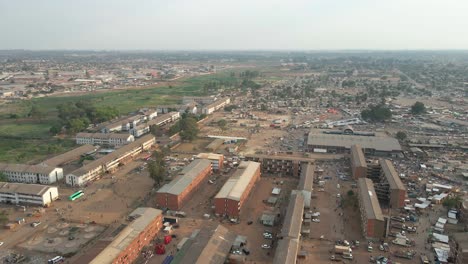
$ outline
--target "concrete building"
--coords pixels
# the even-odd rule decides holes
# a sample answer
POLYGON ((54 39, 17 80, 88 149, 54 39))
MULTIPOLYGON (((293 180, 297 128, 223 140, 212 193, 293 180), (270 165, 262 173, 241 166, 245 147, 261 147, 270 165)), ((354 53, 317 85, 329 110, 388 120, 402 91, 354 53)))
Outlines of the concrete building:
POLYGON ((216 139, 214 139, 211 143, 207 145, 206 150, 214 152, 215 151, 219 148, 224 144, 224 139, 218 138, 216 139))
POLYGON ((309 158, 301 156, 285 155, 246 155, 245 159, 251 161, 260 162, 261 166, 262 174, 271 174, 276 175, 280 174, 285 176, 300 177, 302 168, 301 164, 305 163, 314 162, 314 159, 309 158))
POLYGON ((139 113, 140 113, 146 117, 144 118, 148 121, 153 119, 157 117, 158 115, 158 114, 157 110, 151 109, 140 109, 139 113))
POLYGON ((379 161, 382 171, 382 173, 385 178, 385 183, 388 184, 388 200, 390 207, 395 209, 404 207, 405 203, 406 195, 406 189, 402 182, 391 161, 384 159, 380 159, 379 161))
POLYGON ((229 255, 236 237, 236 235, 223 226, 211 224, 200 229, 195 235, 188 238, 181 248, 176 254, 171 264, 186 264, 184 263, 203 264, 209 263, 212 264, 224 264, 229 255))
POLYGON ((155 136, 150 135, 146 135, 129 144, 124 146, 101 158, 93 161, 74 171, 66 175, 66 184, 73 186, 82 186, 98 178, 105 173, 113 173, 119 166, 124 165, 135 158, 140 153, 151 148, 156 142, 155 136))
POLYGON ((225 156, 221 154, 209 153, 200 153, 195 157, 198 159, 205 159, 209 160, 212 164, 212 169, 215 171, 221 170, 223 167, 224 157, 225 156))
POLYGON ((43 206, 49 206, 53 201, 57 200, 59 196, 57 187, 34 184, 12 183, 0 182, 0 202, 4 203, 19 204, 31 204, 43 206))
POLYGON ((83 156, 95 153, 98 148, 98 147, 91 145, 86 144, 79 147, 62 154, 53 157, 42 162, 40 164, 45 165, 53 167, 57 167, 57 166, 66 164, 79 159, 83 156))
POLYGON ((131 129, 130 130, 130 134, 137 138, 142 136, 150 132, 150 127, 146 124, 141 124, 131 129))
POLYGON ((138 257, 142 248, 150 244, 150 243, 162 227, 163 218, 162 211, 157 209, 152 208, 142 207, 135 210, 129 215, 129 219, 135 219, 121 231, 106 248, 91 261, 90 264, 116 264, 131 263, 135 261, 138 257))
POLYGON ((260 163, 249 161, 242 161, 234 173, 223 186, 214 198, 215 212, 218 215, 227 216, 231 218, 239 216, 242 207, 249 195, 255 184, 260 178, 260 163))
POLYGON ((207 105, 202 108, 202 113, 205 114, 211 114, 216 111, 223 108, 228 105, 229 105, 230 101, 230 98, 223 98, 215 101, 214 102, 207 105))
POLYGON ((352 175, 354 179, 363 178, 367 176, 367 165, 362 148, 358 145, 352 145, 350 151, 350 155, 351 165, 352 175))
POLYGON ((284 219, 283 225, 281 229, 280 238, 278 241, 278 245, 276 249, 273 261, 274 264, 283 264, 296 263, 300 242, 302 225, 304 210, 304 197, 302 193, 292 191, 289 202, 284 219))
POLYGON ((215 97, 203 96, 183 96, 182 103, 182 104, 186 105, 185 104, 193 103, 194 102, 200 104, 210 104, 214 102, 216 98, 215 97))
POLYGON ((55 183, 63 178, 63 169, 61 168, 44 165, 34 165, 18 164, 14 164, 0 163, 0 172, 6 175, 6 176, 10 182, 34 183, 47 184, 55 183))
POLYGON ((310 208, 313 188, 315 165, 311 163, 303 163, 298 187, 297 190, 301 192, 303 192, 302 193, 304 197, 304 205, 306 209, 310 208))
POLYGON ((361 218, 361 224, 364 237, 371 239, 380 239, 384 237, 386 228, 385 220, 383 216, 379 202, 374 187, 372 180, 365 178, 358 178, 358 196, 359 206, 361 218))
POLYGON ((342 134, 328 134, 312 131, 307 135, 307 146, 306 150, 309 152, 321 152, 325 151, 328 153, 349 153, 352 145, 360 145, 362 148, 365 154, 387 156, 396 156, 402 153, 401 146, 396 138, 376 136, 365 136, 342 134))
POLYGON ((178 176, 174 178, 171 182, 161 187, 156 193, 156 202, 158 207, 163 208, 168 208, 171 210, 179 210, 184 204, 200 187, 203 182, 211 175, 212 170, 211 161, 204 159, 195 159, 180 172, 178 176))
POLYGON ((147 124, 149 126, 155 125, 157 126, 161 126, 177 121, 179 118, 180 120, 180 113, 178 112, 168 112, 170 113, 160 115, 152 120, 148 121, 147 124))
POLYGON ((114 146, 112 147, 122 146, 135 141, 134 136, 129 134, 104 133, 77 133, 76 136, 76 143, 79 144, 100 145, 103 146, 114 146))

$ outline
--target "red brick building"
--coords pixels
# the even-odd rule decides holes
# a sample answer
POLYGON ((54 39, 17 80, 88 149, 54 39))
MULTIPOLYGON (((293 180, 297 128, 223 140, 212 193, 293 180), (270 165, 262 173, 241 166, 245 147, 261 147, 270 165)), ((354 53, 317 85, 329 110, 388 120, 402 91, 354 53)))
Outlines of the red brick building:
POLYGON ((358 187, 359 193, 358 197, 361 219, 361 224, 364 237, 369 238, 377 238, 379 239, 384 237, 386 228, 385 225, 385 220, 383 216, 379 202, 374 187, 374 185, 370 179, 366 178, 359 178, 358 181, 358 187))
POLYGON ((217 171, 223 169, 224 155, 220 154, 210 153, 200 153, 195 157, 198 159, 208 159, 212 163, 212 167, 213 171, 217 171))
POLYGON ((149 244, 162 227, 162 211, 157 209, 152 208, 142 207, 135 210, 129 215, 130 219, 134 219, 131 223, 120 232, 107 247, 92 260, 89 264, 117 264, 132 263, 140 254, 141 249, 149 244))
POLYGON ((156 194, 156 199, 157 207, 163 208, 167 208, 171 210, 179 210, 190 197, 199 189, 201 185, 211 174, 212 170, 212 166, 210 161, 206 159, 195 159, 180 172, 179 175, 170 182, 159 189, 156 194))
POLYGON ((260 179, 260 163, 248 161, 241 162, 236 171, 228 180, 214 198, 215 212, 218 215, 224 215, 230 217, 238 217, 241 209, 243 205, 255 184, 260 179))
POLYGON ((351 155, 350 157, 351 161, 351 165, 352 175, 354 179, 363 178, 367 177, 367 164, 364 155, 363 151, 360 145, 352 145, 350 151, 351 155))

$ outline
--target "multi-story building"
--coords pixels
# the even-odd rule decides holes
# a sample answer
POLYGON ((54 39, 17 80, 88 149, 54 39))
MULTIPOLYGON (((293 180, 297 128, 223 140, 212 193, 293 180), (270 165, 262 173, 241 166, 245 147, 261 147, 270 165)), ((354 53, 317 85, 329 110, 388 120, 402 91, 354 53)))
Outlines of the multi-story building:
POLYGON ((244 159, 248 160, 262 163, 261 165, 262 174, 270 174, 275 175, 279 174, 285 176, 300 177, 302 168, 301 164, 315 161, 311 158, 288 155, 247 155, 244 159))
POLYGON ((205 114, 211 114, 216 111, 223 108, 228 105, 229 105, 230 101, 230 98, 221 98, 223 99, 219 99, 214 102, 207 105, 202 108, 202 113, 205 114))
POLYGON ((0 172, 6 175, 6 176, 10 182, 34 183, 47 184, 55 183, 63 178, 63 169, 61 168, 53 167, 45 165, 34 165, 16 164, 12 164, 0 163, 0 172))
POLYGON ((79 159, 83 156, 95 153, 98 148, 98 147, 91 145, 86 144, 79 147, 62 154, 53 157, 41 162, 41 164, 56 167, 60 165, 66 164, 75 160, 79 159))
POLYGON ((212 170, 211 161, 204 159, 195 159, 180 172, 178 176, 169 183, 161 187, 156 193, 156 202, 158 207, 163 208, 168 208, 171 210, 179 210, 184 204, 200 187, 205 180, 211 175, 212 170))
POLYGON ((215 97, 211 97, 205 96, 206 97, 196 96, 184 96, 182 100, 182 104, 189 104, 194 102, 200 104, 211 104, 216 99, 215 97))
POLYGON ((169 123, 175 122, 176 120, 180 119, 180 113, 178 112, 168 112, 170 113, 160 115, 147 123, 148 126, 156 125, 157 126, 161 126, 165 125, 169 123))
POLYGON ((370 179, 366 178, 358 178, 358 189, 359 191, 358 196, 359 206, 361 218, 361 223, 363 234, 366 238, 371 239, 379 239, 384 237, 386 232, 386 223, 383 215, 381 209, 374 187, 374 185, 370 179))
POLYGON ((363 178, 367 176, 367 165, 362 148, 358 145, 352 145, 350 150, 351 152, 350 161, 351 159, 351 165, 352 175, 354 179, 363 178))
POLYGON ((128 144, 135 140, 133 135, 127 134, 105 133, 78 133, 76 136, 76 143, 79 144, 101 145, 104 146, 120 146, 128 144))
POLYGON ((163 216, 161 210, 145 207, 147 208, 138 208, 129 215, 129 219, 134 219, 131 223, 124 228, 112 241, 109 245, 92 260, 89 264, 114 264, 133 263, 140 255, 140 251, 146 246, 148 246, 163 226, 163 216))
POLYGON ((304 196, 304 204, 305 208, 310 208, 311 204, 314 177, 315 167, 316 166, 312 163, 303 163, 298 187, 297 190, 301 192, 304 196))
POLYGON ((155 136, 150 135, 146 135, 127 145, 125 145, 111 153, 99 159, 95 160, 76 170, 66 175, 66 183, 72 186, 81 186, 100 177, 103 173, 111 173, 118 169, 119 165, 123 165, 132 160, 140 153, 151 148, 156 142, 155 136))
POLYGON ((130 134, 134 136, 135 137, 139 137, 150 132, 150 126, 149 128, 148 124, 141 124, 131 129, 130 130, 130 134))
POLYGON ((223 167, 224 157, 225 156, 221 154, 209 153, 200 153, 195 157, 198 159, 205 159, 209 160, 212 164, 212 169, 215 171, 221 170, 223 167))
POLYGON ((148 120, 148 121, 153 119, 156 118, 158 114, 157 110, 149 109, 140 109, 139 113, 140 113, 145 116, 146 120, 148 120))
POLYGON ((242 161, 234 173, 223 186, 214 199, 215 211, 217 215, 232 217, 238 217, 242 207, 255 184, 260 178, 260 163, 249 161, 242 161))
POLYGON ((31 204, 43 206, 49 206, 53 201, 57 200, 59 196, 57 187, 34 184, 12 183, 0 182, 0 202, 6 203, 17 204, 31 204))
POLYGON ((387 199, 391 208, 400 208, 404 207, 405 203, 406 195, 406 189, 401 180, 398 173, 396 172, 395 168, 390 160, 380 159, 379 161, 385 181, 380 181, 387 183, 384 185, 388 185, 388 197, 387 199))

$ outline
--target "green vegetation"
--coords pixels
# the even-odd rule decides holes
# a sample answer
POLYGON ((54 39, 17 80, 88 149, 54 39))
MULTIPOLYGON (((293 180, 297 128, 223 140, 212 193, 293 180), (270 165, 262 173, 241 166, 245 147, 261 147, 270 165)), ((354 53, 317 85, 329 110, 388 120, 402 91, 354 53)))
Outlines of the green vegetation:
POLYGON ((407 138, 407 134, 405 132, 401 131, 399 131, 398 133, 397 131, 396 137, 398 140, 403 141, 407 138))
MULTIPOLYGON (((57 106, 58 114, 62 124, 66 127, 67 131, 71 133, 76 133, 81 131, 85 129, 92 123, 99 123, 107 121, 112 119, 118 116, 119 114, 118 110, 112 106, 107 106, 97 107, 93 105, 88 104, 83 101, 81 101, 74 104, 62 104, 57 106)), ((55 132, 59 129, 60 125, 55 124, 51 127, 50 131, 55 132)))
POLYGON ((2 172, 0 172, 0 182, 6 182, 8 180, 6 175, 2 172))
POLYGON ((371 122, 383 122, 388 120, 392 118, 392 114, 389 108, 382 104, 378 104, 380 105, 370 105, 368 109, 366 109, 361 112, 361 117, 365 120, 371 122))
POLYGON ((219 120, 218 120, 217 124, 223 132, 224 131, 227 129, 227 121, 225 119, 221 119, 219 120))
POLYGON ((8 222, 9 220, 7 211, 3 210, 5 211, 0 212, 0 224, 4 224, 8 222))
POLYGON ((443 202, 443 206, 444 206, 450 209, 451 208, 459 208, 462 202, 462 198, 460 196, 456 195, 455 196, 447 197, 443 202))
POLYGON ((424 104, 424 103, 418 101, 414 104, 413 104, 411 108, 411 112, 413 115, 417 115, 422 114, 426 112, 426 108, 424 104))
POLYGON ((160 187, 164 180, 164 177, 166 173, 165 163, 164 162, 164 158, 167 154, 166 150, 164 149, 162 150, 153 152, 153 156, 154 160, 149 161, 148 164, 148 169, 150 176, 154 181, 156 186, 160 187))

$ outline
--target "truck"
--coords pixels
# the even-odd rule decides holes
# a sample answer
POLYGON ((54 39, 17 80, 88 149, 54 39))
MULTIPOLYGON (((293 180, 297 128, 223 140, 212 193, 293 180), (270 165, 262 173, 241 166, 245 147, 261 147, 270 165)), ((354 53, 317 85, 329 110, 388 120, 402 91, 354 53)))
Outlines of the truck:
POLYGON ((334 250, 335 254, 350 254, 352 253, 352 249, 348 246, 345 246, 335 245, 334 250))
POLYGON ((169 222, 170 224, 174 224, 178 223, 178 219, 177 217, 165 216, 164 216, 163 220, 164 224, 165 222, 169 222))
POLYGON ((410 246, 410 243, 408 239, 398 237, 396 238, 392 241, 393 244, 401 246, 408 247, 410 246))

